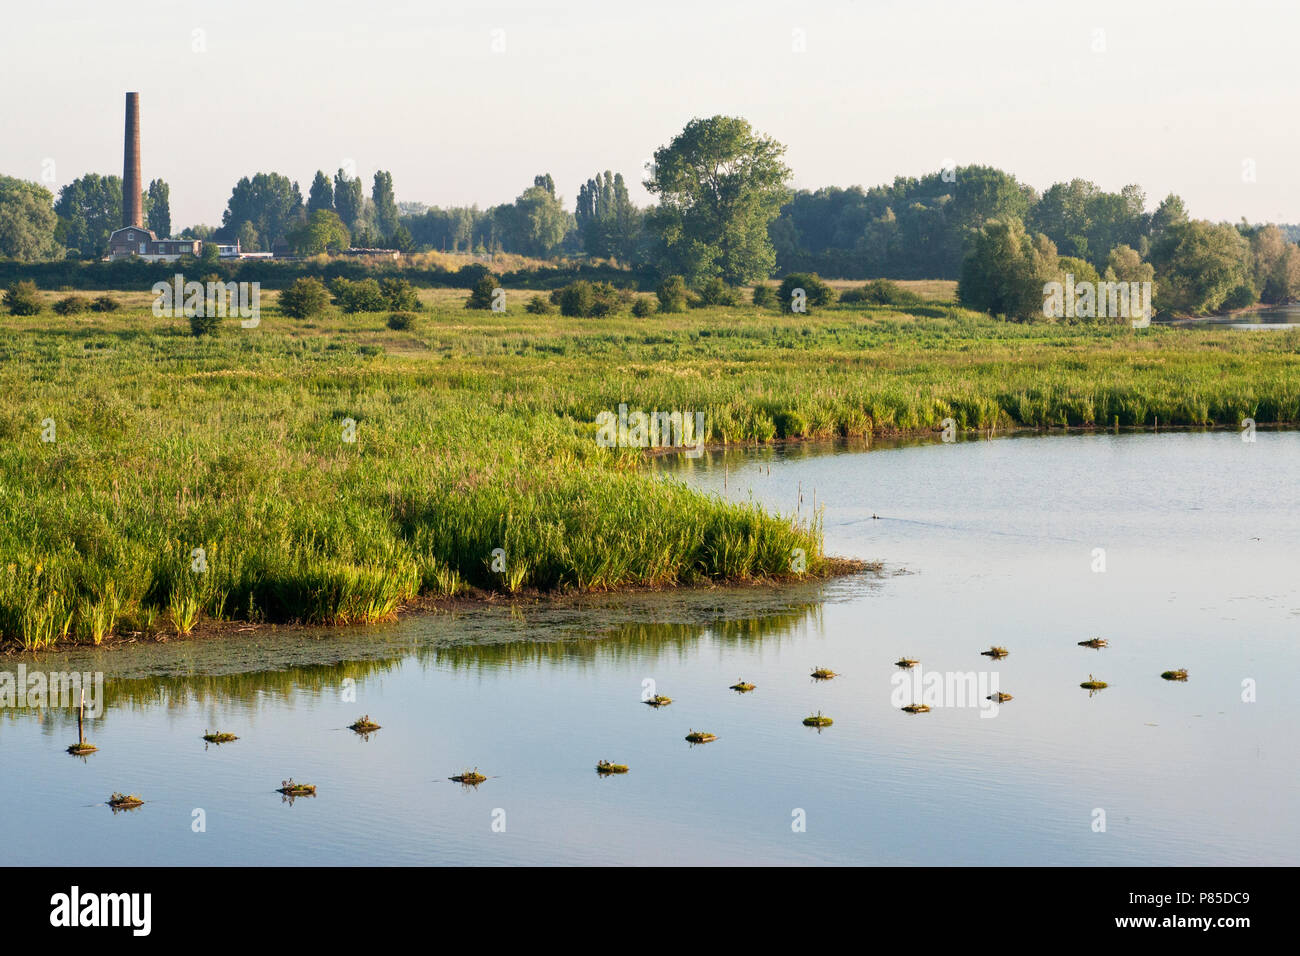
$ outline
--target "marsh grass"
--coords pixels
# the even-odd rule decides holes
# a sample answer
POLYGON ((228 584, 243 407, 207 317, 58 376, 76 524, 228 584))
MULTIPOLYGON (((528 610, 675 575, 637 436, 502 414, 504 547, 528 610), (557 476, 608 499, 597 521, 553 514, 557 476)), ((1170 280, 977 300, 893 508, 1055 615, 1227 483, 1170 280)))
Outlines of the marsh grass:
POLYGON ((454 598, 479 591, 509 594, 656 588, 787 576, 793 549, 804 549, 812 575, 826 572, 820 520, 812 515, 775 516, 749 503, 726 503, 653 473, 638 450, 597 447, 595 416, 624 402, 636 409, 704 410, 709 443, 838 438, 936 429, 949 416, 962 428, 1200 425, 1300 422, 1300 332, 1245 336, 1228 330, 1095 328, 1003 323, 936 301, 907 315, 892 307, 833 307, 794 321, 748 306, 600 320, 487 312, 466 321, 462 293, 425 290, 422 320, 411 330, 390 331, 384 313, 288 320, 268 294, 259 328, 194 338, 182 320, 154 318, 145 291, 121 292, 117 312, 0 320, 0 639, 34 650, 67 640, 92 644, 127 634, 190 634, 214 621, 359 624, 388 620, 416 598, 454 598), (508 575, 491 574, 484 561, 499 546, 513 557, 508 575), (206 550, 207 571, 190 569, 195 548, 206 550), (41 441, 43 420, 57 423, 57 441, 41 441), (350 419, 356 441, 341 437, 350 419))

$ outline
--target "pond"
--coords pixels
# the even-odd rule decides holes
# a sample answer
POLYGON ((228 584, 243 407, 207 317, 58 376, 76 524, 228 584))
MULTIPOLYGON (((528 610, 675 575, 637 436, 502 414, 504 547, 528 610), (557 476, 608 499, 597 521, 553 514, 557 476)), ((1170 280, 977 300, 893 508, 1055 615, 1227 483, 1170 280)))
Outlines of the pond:
POLYGON ((3 659, 0 669, 104 671, 104 710, 86 729, 98 752, 82 758, 65 753, 77 737, 75 712, 65 707, 0 707, 0 842, 10 863, 106 864, 827 863, 896 864, 1295 864, 1300 853, 1300 777, 1293 750, 1300 719, 1300 579, 1300 433, 1259 431, 1251 443, 1232 432, 1006 437, 975 441, 776 447, 657 462, 658 470, 708 491, 807 516, 822 508, 827 552, 883 561, 883 572, 821 583, 572 599, 545 607, 494 607, 415 617, 361 632, 263 630, 240 636, 3 659), (317 786, 316 795, 290 800, 275 791, 287 777, 317 786), (145 805, 116 813, 104 803, 114 791, 139 794, 145 805), (937 688, 930 713, 904 714, 898 707, 937 688), (1000 705, 960 691, 968 675, 974 688, 1013 696, 1000 705), (365 713, 382 728, 364 737, 346 728, 365 713), (466 787, 447 778, 475 767, 488 779, 466 787), (601 759, 629 766, 627 774, 596 774, 601 759), (240 737, 220 746, 200 739, 210 729, 240 737), (702 746, 684 740, 692 729, 718 736, 702 746), (672 697, 670 706, 645 706, 647 692, 672 697), (1079 686, 1092 675, 1109 686, 1093 694, 1079 686), (815 682, 809 672, 824 665, 839 676, 815 682), (803 725, 818 712, 834 720, 828 728, 803 725), (1177 667, 1189 670, 1185 683, 1160 677, 1177 667), (894 666, 902 656, 921 662, 909 672, 894 666), (1102 650, 1078 645, 1096 636, 1109 642, 1102 650), (1007 657, 980 655, 999 644, 1007 657))

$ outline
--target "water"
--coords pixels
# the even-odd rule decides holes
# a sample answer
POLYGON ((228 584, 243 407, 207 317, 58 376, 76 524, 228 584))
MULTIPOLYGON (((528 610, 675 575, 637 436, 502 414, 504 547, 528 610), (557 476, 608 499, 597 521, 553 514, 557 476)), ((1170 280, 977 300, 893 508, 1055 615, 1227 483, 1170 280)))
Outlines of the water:
POLYGON ((77 733, 67 710, 0 710, 0 861, 85 864, 832 863, 901 864, 1296 864, 1300 851, 1294 735, 1300 729, 1297 552, 1300 542, 1300 433, 1259 432, 1253 445, 1232 432, 1021 438, 860 448, 797 446, 660 463, 661 469, 711 491, 803 513, 823 506, 828 551, 885 562, 883 574, 822 584, 576 600, 552 608, 494 609, 414 618, 361 633, 280 632, 24 659, 28 667, 105 669, 108 707, 87 733, 101 751, 84 760, 63 753, 77 733), (896 710, 893 660, 919 657, 922 670, 995 673, 1013 699, 988 718, 976 707, 939 707, 915 717, 896 710), (285 803, 274 790, 286 776, 318 785, 318 797, 285 803), (103 802, 113 790, 139 792, 146 806, 115 815, 103 802), (645 679, 675 702, 659 711, 639 703, 645 679), (365 741, 344 728, 364 712, 384 726, 365 741), (491 778, 468 790, 445 778, 473 765, 491 778), (593 770, 600 757, 631 765, 629 775, 600 779, 593 770), (239 742, 204 748, 206 728, 236 732, 239 742), (717 742, 693 748, 682 739, 690 728, 717 733, 717 742), (836 721, 820 734, 800 721, 819 709, 836 721), (1077 685, 1092 673, 1111 685, 1093 697, 1077 685), (820 664, 842 675, 822 684, 807 677, 820 664), (999 662, 978 654, 996 642, 1012 652, 999 662), (1190 669, 1185 685, 1158 677, 1176 666, 1190 669), (1112 642, 1100 652, 1076 646, 1095 634, 1112 642), (758 687, 744 696, 726 689, 741 676, 758 687), (1243 681, 1255 681, 1256 702, 1243 702, 1243 681))
POLYGON ((1300 303, 1270 306, 1230 316, 1199 319, 1179 320, 1170 323, 1174 325, 1196 327, 1229 328, 1247 330, 1285 330, 1300 325, 1300 303))

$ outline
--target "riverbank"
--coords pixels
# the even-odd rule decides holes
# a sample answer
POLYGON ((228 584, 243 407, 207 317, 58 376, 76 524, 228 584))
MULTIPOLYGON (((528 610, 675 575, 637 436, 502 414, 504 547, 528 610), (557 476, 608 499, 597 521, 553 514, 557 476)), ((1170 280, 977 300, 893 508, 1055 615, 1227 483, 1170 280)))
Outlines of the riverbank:
POLYGON ((122 313, 0 318, 0 636, 29 649, 70 641, 96 644, 124 634, 183 636, 199 628, 294 622, 341 625, 381 621, 423 601, 709 585, 831 570, 812 503, 791 499, 778 515, 748 503, 725 503, 649 473, 645 447, 603 447, 597 422, 621 409, 702 415, 705 447, 919 435, 1055 428, 1237 427, 1249 416, 1261 427, 1300 420, 1300 334, 1248 337, 1217 330, 1009 325, 937 301, 910 309, 837 307, 791 318, 749 306, 598 320, 529 315, 512 299, 505 314, 466 311, 460 294, 424 291, 425 309, 408 329, 388 329, 385 314, 327 315, 305 321, 284 318, 268 294, 259 328, 242 330, 233 319, 216 339, 194 339, 183 319, 159 319, 133 301, 122 313))

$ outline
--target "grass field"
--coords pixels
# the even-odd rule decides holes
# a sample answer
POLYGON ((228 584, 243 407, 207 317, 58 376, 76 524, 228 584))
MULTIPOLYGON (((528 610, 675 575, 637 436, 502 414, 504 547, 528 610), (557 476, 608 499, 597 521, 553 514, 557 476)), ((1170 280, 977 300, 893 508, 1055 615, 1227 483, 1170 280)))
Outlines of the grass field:
POLYGON ((202 619, 347 623, 382 620, 416 597, 454 597, 471 588, 512 593, 656 586, 786 575, 796 548, 805 551, 810 574, 826 571, 819 525, 715 500, 648 475, 641 450, 599 447, 595 416, 618 408, 705 413, 710 443, 830 438, 938 428, 950 416, 963 428, 1191 425, 1300 422, 1300 333, 1005 324, 952 306, 950 283, 915 284, 928 303, 902 315, 888 308, 837 307, 794 317, 744 306, 638 318, 573 319, 524 313, 528 293, 509 292, 507 314, 464 310, 464 292, 427 289, 413 329, 390 331, 384 313, 288 320, 266 293, 259 328, 242 329, 230 318, 217 338, 192 338, 186 320, 154 318, 149 293, 114 293, 127 307, 117 313, 0 318, 0 636, 28 648, 128 633, 189 633, 202 619))

